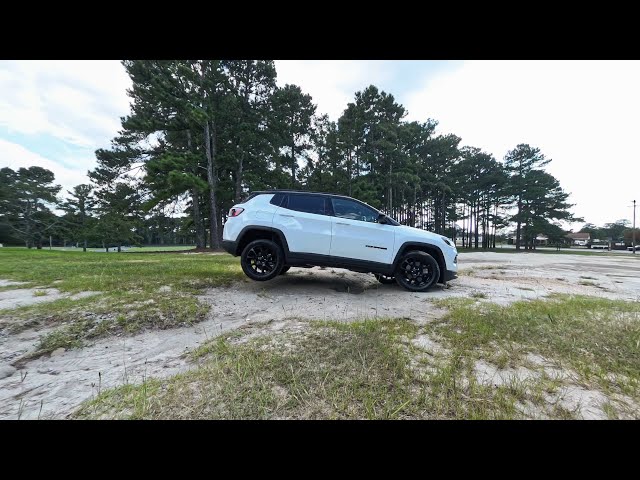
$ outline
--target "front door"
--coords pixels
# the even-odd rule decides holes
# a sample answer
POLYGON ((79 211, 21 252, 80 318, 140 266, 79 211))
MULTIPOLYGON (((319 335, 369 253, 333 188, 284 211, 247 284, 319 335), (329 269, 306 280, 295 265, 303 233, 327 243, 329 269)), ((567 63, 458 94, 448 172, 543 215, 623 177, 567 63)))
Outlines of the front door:
POLYGON ((340 198, 331 198, 334 216, 333 218, 331 248, 331 256, 355 259, 388 264, 392 263, 392 256, 394 244, 395 233, 393 225, 381 224, 377 223, 378 212, 356 201, 340 198))

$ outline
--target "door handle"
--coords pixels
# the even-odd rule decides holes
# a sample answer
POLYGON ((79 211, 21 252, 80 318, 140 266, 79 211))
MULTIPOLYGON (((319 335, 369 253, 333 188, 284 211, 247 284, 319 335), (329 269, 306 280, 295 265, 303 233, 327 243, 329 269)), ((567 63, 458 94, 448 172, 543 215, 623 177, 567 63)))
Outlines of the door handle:
POLYGON ((349 225, 348 223, 342 222, 336 222, 336 224, 341 225, 349 225))
POLYGON ((279 214, 284 217, 289 217, 294 218, 294 215, 284 214, 279 214))

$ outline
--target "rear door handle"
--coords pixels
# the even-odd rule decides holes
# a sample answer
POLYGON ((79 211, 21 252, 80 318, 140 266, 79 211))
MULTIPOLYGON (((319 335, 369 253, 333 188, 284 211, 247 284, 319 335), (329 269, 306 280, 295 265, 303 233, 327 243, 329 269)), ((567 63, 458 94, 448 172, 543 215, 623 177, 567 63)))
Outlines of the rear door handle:
POLYGON ((289 217, 294 218, 294 215, 284 214, 279 214, 284 217, 289 217))
POLYGON ((336 222, 336 224, 341 225, 349 225, 348 223, 340 222, 336 222))

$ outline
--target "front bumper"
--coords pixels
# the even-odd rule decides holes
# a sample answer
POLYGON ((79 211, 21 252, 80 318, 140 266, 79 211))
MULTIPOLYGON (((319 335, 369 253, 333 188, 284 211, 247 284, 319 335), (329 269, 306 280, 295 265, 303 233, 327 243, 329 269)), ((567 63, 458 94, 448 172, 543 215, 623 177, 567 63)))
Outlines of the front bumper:
POLYGON ((237 244, 237 242, 235 241, 226 240, 222 240, 222 248, 229 253, 235 256, 236 256, 237 244))
POLYGON ((445 282, 458 278, 457 272, 452 271, 450 270, 446 270, 444 276, 444 280, 445 282))

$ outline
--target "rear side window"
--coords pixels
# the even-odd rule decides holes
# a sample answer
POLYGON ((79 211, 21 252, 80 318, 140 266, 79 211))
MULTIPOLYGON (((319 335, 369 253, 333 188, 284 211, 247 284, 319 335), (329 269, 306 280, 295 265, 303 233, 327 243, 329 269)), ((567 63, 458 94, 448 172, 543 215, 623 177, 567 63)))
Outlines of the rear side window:
POLYGON ((282 202, 285 197, 286 196, 282 193, 276 193, 272 198, 270 201, 270 204, 277 206, 282 206, 282 202))
POLYGON ((321 215, 328 215, 325 206, 326 202, 324 197, 315 195, 304 195, 290 194, 288 197, 288 204, 282 206, 291 210, 321 215))

